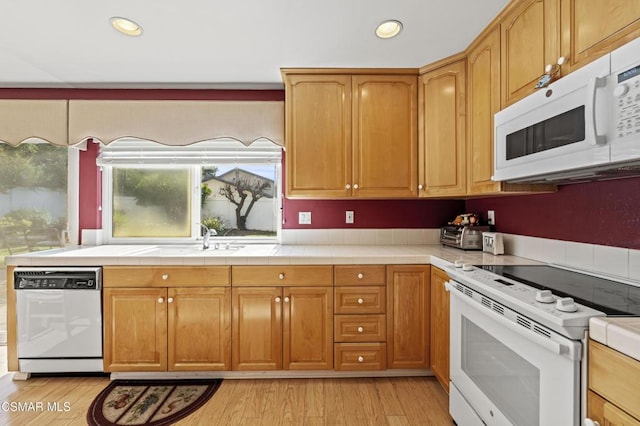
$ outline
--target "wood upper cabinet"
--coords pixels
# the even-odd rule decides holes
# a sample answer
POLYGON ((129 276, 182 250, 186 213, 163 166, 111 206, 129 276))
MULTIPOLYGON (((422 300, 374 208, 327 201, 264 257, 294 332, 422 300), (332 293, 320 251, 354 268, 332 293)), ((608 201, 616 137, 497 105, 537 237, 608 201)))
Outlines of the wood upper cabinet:
POLYGON ((450 342, 449 335, 449 292, 445 289, 445 284, 449 279, 448 275, 442 270, 433 266, 431 268, 431 318, 430 351, 431 369, 439 382, 445 389, 448 393, 449 389, 450 352, 449 347, 450 342))
POLYGON ((233 304, 232 328, 233 332, 232 345, 233 370, 320 370, 333 368, 333 300, 331 287, 234 287, 232 290, 233 304))
POLYGON ((387 369, 426 369, 430 367, 429 357, 430 325, 430 265, 388 265, 387 270, 387 369))
POLYGON ((561 43, 561 53, 569 61, 562 67, 564 74, 579 68, 618 47, 640 36, 640 0, 559 0, 561 5, 561 26, 562 30, 561 43))
POLYGON ((398 75, 354 75, 352 79, 353 115, 352 133, 353 137, 353 167, 352 194, 357 197, 370 198, 417 197, 417 77, 413 75, 406 76, 398 75))
POLYGON ((286 154, 286 177, 287 195, 291 197, 313 197, 342 198, 351 196, 351 189, 346 187, 352 180, 351 115, 351 75, 292 74, 285 77, 286 154))
POLYGON ((378 70, 320 69, 314 70, 282 69, 285 86, 287 196, 313 198, 394 198, 415 197, 417 193, 417 78, 415 70, 378 70))
POLYGON ((468 173, 467 190, 469 194, 478 194, 496 192, 500 192, 500 183, 491 181, 494 167, 494 114, 500 110, 500 28, 495 28, 468 53, 467 76, 468 87, 467 98, 467 125, 468 133, 467 156, 467 169, 468 173))
POLYGON ((419 83, 419 193, 419 197, 466 195, 466 159, 465 155, 466 133, 466 60, 462 59, 425 73, 420 76, 419 83))
POLYGON ((547 64, 555 64, 560 56, 560 7, 559 0, 526 0, 520 2, 505 16, 500 25, 502 47, 501 48, 501 62, 502 82, 501 91, 503 108, 532 93, 536 90, 535 85, 542 74, 547 64))

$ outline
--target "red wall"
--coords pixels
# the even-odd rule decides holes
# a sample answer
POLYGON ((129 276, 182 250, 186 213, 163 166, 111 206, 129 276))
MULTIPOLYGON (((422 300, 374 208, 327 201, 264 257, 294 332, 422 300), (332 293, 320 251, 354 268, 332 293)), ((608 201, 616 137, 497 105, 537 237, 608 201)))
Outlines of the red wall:
MULTIPOLYGON (((101 205, 102 187, 101 173, 99 169, 96 165, 96 160, 99 149, 99 144, 87 141, 87 151, 80 151, 79 168, 79 231, 81 235, 81 229, 100 229, 102 225, 101 211, 97 208, 101 205)), ((79 241, 82 239, 80 234, 79 241)))
POLYGON ((495 210, 497 231, 539 237, 628 248, 640 249, 640 178, 625 179, 560 186, 558 193, 509 197, 500 197, 466 200, 466 211, 479 213, 485 221, 488 209, 495 210))

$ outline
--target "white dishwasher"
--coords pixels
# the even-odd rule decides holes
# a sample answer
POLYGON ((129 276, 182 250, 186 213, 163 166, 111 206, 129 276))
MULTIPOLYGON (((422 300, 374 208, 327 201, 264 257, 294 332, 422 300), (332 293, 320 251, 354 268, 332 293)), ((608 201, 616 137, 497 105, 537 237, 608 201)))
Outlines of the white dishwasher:
POLYGON ((14 285, 16 297, 18 359, 20 371, 28 373, 103 372, 103 344, 101 286, 102 271, 100 267, 19 267, 14 270, 14 285))

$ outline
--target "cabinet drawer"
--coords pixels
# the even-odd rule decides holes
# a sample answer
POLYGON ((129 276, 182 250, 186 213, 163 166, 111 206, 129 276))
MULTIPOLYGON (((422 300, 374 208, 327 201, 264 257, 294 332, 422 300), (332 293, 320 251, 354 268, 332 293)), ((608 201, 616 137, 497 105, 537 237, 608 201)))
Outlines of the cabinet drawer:
POLYGON ((324 266, 232 266, 232 286, 332 286, 333 280, 333 267, 329 265, 324 266))
POLYGON ((335 296, 334 298, 335 314, 381 314, 385 313, 385 287, 377 286, 373 287, 334 287, 335 296))
POLYGON ((334 356, 335 370, 339 371, 352 370, 382 370, 386 369, 386 343, 334 343, 334 356))
POLYGON ((182 287, 199 286, 230 286, 230 267, 226 266, 204 267, 206 266, 168 266, 170 267, 156 266, 143 267, 137 266, 105 266, 103 269, 103 283, 104 287, 165 287, 178 286, 182 287))
POLYGON ((363 265, 365 266, 352 265, 340 266, 335 266, 334 274, 336 286, 355 286, 359 285, 380 286, 385 286, 385 265, 363 265))
POLYGON ((593 341, 589 341, 589 355, 588 382, 590 388, 606 399, 613 402, 618 406, 635 417, 640 419, 640 400, 637 392, 640 381, 640 362, 608 347, 593 341))
POLYGON ((383 313, 379 315, 334 315, 334 338, 335 342, 386 342, 386 317, 383 313))

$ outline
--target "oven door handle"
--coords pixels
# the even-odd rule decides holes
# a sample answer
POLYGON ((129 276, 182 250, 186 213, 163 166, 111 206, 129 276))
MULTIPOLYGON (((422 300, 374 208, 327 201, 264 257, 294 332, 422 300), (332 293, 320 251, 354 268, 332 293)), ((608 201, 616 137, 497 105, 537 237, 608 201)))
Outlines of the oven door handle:
POLYGON ((570 355, 570 348, 566 348, 563 352, 563 347, 560 343, 541 337, 527 329, 512 322, 491 310, 487 308, 481 309, 477 309, 482 305, 463 295, 456 287, 449 282, 444 285, 450 292, 450 294, 455 294, 461 300, 468 304, 472 308, 478 311, 483 312, 487 311, 493 313, 492 318, 501 325, 520 335, 526 339, 531 341, 558 355, 570 355))

